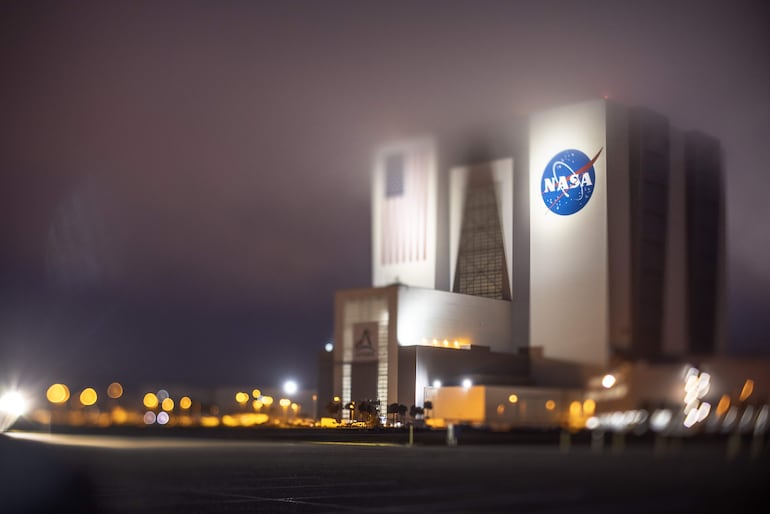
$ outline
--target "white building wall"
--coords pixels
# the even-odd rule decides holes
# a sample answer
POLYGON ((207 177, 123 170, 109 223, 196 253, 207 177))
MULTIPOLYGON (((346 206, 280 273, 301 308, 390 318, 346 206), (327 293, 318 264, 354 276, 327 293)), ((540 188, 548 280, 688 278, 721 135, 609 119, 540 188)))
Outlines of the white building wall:
POLYGON ((604 101, 593 101, 547 111, 533 116, 530 121, 530 315, 531 345, 543 347, 545 357, 599 365, 606 363, 609 355, 608 328, 608 243, 606 187, 607 183, 605 105, 604 101), (592 196, 582 209, 568 216, 553 213, 542 199, 544 169, 558 153, 568 149, 580 150, 591 159, 602 150, 594 164, 595 180, 592 196))
POLYGON ((372 193, 372 286, 377 287, 400 283, 420 287, 435 288, 436 281, 437 186, 438 182, 436 144, 430 137, 393 143, 382 147, 376 153, 373 168, 372 193), (403 160, 403 173, 400 191, 397 195, 388 190, 388 160, 399 155, 403 160))
POLYGON ((434 338, 440 341, 447 340, 451 343, 456 340, 463 344, 487 346, 493 351, 513 353, 516 349, 512 343, 510 302, 435 290, 402 286, 398 292, 397 335, 398 345, 405 346, 430 344, 434 338))
POLYGON ((392 351, 395 347, 391 327, 395 323, 391 316, 391 306, 394 302, 392 297, 393 291, 389 289, 371 289, 338 292, 336 297, 334 363, 334 394, 341 397, 343 405, 351 401, 352 365, 355 360, 354 351, 354 330, 357 323, 371 323, 377 325, 377 393, 379 398, 388 398, 394 396, 396 384, 390 378, 392 373, 397 373, 397 352, 392 351))

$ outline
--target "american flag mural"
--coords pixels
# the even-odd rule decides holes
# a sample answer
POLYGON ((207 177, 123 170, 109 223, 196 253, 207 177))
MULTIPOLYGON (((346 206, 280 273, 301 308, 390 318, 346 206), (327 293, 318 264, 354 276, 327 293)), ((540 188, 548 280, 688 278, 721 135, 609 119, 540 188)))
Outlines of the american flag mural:
POLYGON ((423 149, 413 149, 409 151, 399 151, 384 155, 384 172, 382 176, 384 181, 381 221, 381 250, 380 261, 382 265, 390 265, 404 263, 425 261, 427 257, 427 218, 428 198, 429 154, 423 149))

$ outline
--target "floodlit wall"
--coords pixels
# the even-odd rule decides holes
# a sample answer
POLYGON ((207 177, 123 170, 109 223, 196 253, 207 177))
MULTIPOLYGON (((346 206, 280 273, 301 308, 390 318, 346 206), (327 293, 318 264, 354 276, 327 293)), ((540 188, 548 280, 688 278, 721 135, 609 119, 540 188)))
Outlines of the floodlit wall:
POLYGON ((485 420, 485 386, 474 386, 469 388, 457 387, 445 387, 433 389, 427 397, 432 401, 433 407, 431 411, 431 417, 439 419, 446 423, 460 423, 483 424, 485 420))
POLYGON ((372 283, 375 287, 401 283, 419 287, 434 288, 436 283, 437 182, 436 145, 432 139, 426 138, 393 143, 382 147, 376 152, 373 169, 372 196, 372 283))
POLYGON ((608 331, 608 270, 607 187, 605 105, 604 101, 593 101, 547 111, 533 116, 530 125, 530 345, 542 347, 546 358, 564 359, 587 364, 602 364, 607 362, 609 354, 608 331))
POLYGON ((425 395, 426 399, 432 402, 433 408, 430 412, 431 424, 435 426, 445 426, 451 423, 470 424, 500 430, 508 430, 514 428, 553 428, 568 424, 570 420, 577 425, 583 422, 587 414, 583 410, 583 396, 581 390, 526 387, 473 386, 469 388, 455 387, 426 388, 425 395))
POLYGON ((344 404, 354 400, 396 398, 397 392, 398 354, 395 339, 395 328, 396 324, 395 307, 397 289, 393 287, 338 291, 335 295, 335 343, 333 352, 334 356, 334 396, 339 396, 344 404))
POLYGON ((450 345, 457 341, 462 345, 478 345, 490 347, 491 351, 513 353, 516 349, 512 343, 510 302, 434 290, 402 286, 398 290, 398 321, 397 336, 398 344, 403 346, 420 345, 431 345, 434 338, 440 342, 447 340, 450 345))

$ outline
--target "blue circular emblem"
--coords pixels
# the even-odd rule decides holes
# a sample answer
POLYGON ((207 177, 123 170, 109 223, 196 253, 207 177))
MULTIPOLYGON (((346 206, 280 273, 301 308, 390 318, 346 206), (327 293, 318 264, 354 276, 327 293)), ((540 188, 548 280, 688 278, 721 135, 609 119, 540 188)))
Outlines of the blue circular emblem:
POLYGON ((549 210, 560 215, 571 215, 581 210, 589 201, 594 191, 595 179, 594 163, 601 153, 601 148, 592 160, 585 153, 575 149, 567 149, 558 153, 549 161, 543 173, 540 186, 543 200, 549 210))

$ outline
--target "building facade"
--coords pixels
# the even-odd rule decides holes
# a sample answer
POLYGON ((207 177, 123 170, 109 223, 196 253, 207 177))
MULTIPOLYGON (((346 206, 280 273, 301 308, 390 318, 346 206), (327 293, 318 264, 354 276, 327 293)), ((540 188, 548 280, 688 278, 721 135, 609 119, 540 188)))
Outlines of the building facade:
POLYGON ((509 124, 386 144, 375 153, 372 178, 372 288, 337 292, 335 299, 335 343, 330 371, 333 394, 345 403, 361 400, 421 405, 434 382, 456 387, 464 379, 480 386, 522 385, 567 388, 624 361, 668 361, 718 353, 724 345, 724 206, 719 143, 714 138, 673 128, 665 117, 650 111, 599 100, 550 109, 509 124))

